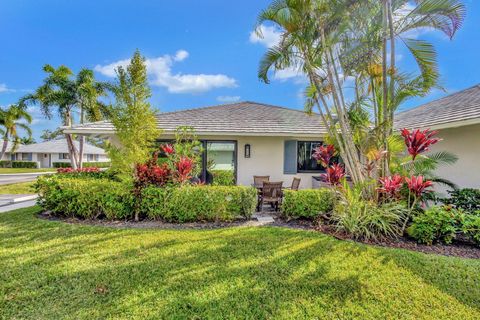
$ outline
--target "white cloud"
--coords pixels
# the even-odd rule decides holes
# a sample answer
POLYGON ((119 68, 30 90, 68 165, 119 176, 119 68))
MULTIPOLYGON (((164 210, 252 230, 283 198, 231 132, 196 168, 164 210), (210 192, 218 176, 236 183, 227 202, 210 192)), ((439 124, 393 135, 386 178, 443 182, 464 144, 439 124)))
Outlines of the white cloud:
MULTIPOLYGON (((146 59, 147 72, 150 77, 150 81, 152 85, 166 88, 170 93, 199 93, 208 91, 215 88, 228 87, 237 87, 236 80, 223 74, 184 74, 180 73, 172 74, 172 66, 177 62, 185 60, 189 55, 187 51, 183 50, 178 50, 174 56, 170 55, 164 55, 159 57, 146 59)), ((116 68, 120 66, 124 67, 128 65, 130 59, 125 59, 106 65, 98 65, 94 67, 94 70, 108 77, 114 77, 116 68)))
POLYGON ((6 84, 2 83, 0 83, 0 93, 10 92, 14 92, 16 90, 8 88, 6 84))
POLYGON ((252 31, 250 34, 249 39, 251 43, 259 43, 267 47, 272 47, 278 44, 280 40, 281 36, 281 31, 277 27, 271 26, 260 25, 257 30, 252 31), (260 36, 257 34, 260 33, 260 36))
POLYGON ((215 99, 218 101, 223 103, 236 102, 240 101, 241 96, 219 96, 215 99))

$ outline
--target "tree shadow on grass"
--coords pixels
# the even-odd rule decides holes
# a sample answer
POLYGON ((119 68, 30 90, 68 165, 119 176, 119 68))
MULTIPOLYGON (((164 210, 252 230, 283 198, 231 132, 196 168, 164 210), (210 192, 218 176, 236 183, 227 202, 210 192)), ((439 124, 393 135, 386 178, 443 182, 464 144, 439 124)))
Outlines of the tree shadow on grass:
MULTIPOLYGON (((314 232, 277 228, 232 228, 216 230, 132 230, 79 226, 39 220, 19 213, 0 218, 0 235, 10 238, 0 252, 0 258, 8 256, 9 260, 0 261, 1 292, 6 296, 0 316, 23 318, 99 318, 114 317, 137 318, 267 318, 357 317, 370 318, 382 316, 382 312, 394 317, 399 314, 387 307, 385 298, 371 284, 392 285, 396 279, 394 274, 380 281, 374 278, 391 269, 392 261, 401 268, 414 268, 418 262, 429 272, 434 272, 437 259, 429 259, 410 252, 376 248, 338 240, 314 232), (13 249, 16 243, 24 246, 12 256, 7 249, 13 249)), ((470 305, 477 301, 469 291, 459 287, 453 290, 445 287, 444 292, 456 297, 460 302, 470 305)), ((440 270, 447 277, 453 273, 442 261, 440 270)), ((475 283, 475 277, 463 282, 455 278, 458 285, 475 283)), ((410 293, 404 289, 397 293, 402 300, 410 293)), ((427 283, 437 286, 439 278, 427 283)), ((432 275, 418 274, 423 278, 432 275)), ((470 271, 475 268, 469 263, 470 271)), ((453 262, 451 268, 459 265, 453 262)))

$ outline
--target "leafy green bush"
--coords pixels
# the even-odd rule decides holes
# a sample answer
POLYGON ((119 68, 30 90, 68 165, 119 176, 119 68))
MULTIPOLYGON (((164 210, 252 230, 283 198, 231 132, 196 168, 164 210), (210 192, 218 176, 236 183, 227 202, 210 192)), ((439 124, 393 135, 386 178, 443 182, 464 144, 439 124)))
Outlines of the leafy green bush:
MULTIPOLYGON (((70 179, 74 178, 85 179, 107 179, 115 181, 121 181, 121 180, 117 171, 110 169, 106 169, 108 170, 98 171, 82 171, 62 172, 58 172, 56 176, 58 179, 65 178, 70 179)), ((59 171, 65 169, 63 168, 59 168, 59 171)))
POLYGON ((256 203, 256 189, 251 187, 235 186, 187 186, 162 188, 151 186, 142 190, 142 201, 140 205, 140 210, 142 214, 151 219, 161 219, 173 222, 210 221, 230 221, 241 216, 246 217, 251 217, 255 209, 256 203))
POLYGON ((131 217, 133 212, 133 207, 132 186, 124 183, 116 182, 106 179, 83 179, 64 177, 59 178, 56 174, 55 176, 43 176, 38 179, 36 185, 36 189, 39 194, 39 204, 43 206, 46 210, 50 210, 55 215, 90 219, 104 217, 108 219, 126 219, 131 217))
POLYGON ((317 217, 322 213, 327 213, 333 209, 334 195, 330 189, 324 188, 320 189, 307 189, 295 191, 289 190, 285 190, 281 208, 283 215, 288 218, 313 218, 317 217))
POLYGON ((211 172, 213 176, 213 181, 212 185, 217 186, 231 186, 235 185, 235 180, 234 171, 232 170, 211 170, 211 172))
POLYGON ((0 162, 0 168, 38 168, 38 163, 34 161, 15 161, 3 160, 1 161, 0 162))
POLYGON ((467 212, 472 213, 476 211, 480 210, 480 189, 464 188, 465 189, 460 189, 452 191, 449 191, 450 197, 451 198, 443 199, 443 202, 446 204, 456 206, 454 207, 458 209, 462 209, 467 212))
POLYGON ((428 209, 424 212, 413 218, 413 221, 411 225, 407 230, 408 234, 419 242, 430 245, 437 241, 441 241, 449 245, 455 238, 457 231, 459 231, 463 222, 465 216, 463 212, 459 210, 447 208, 447 207, 436 206, 428 209))
MULTIPOLYGON (((111 163, 109 162, 83 162, 83 167, 87 168, 89 167, 106 168, 110 167, 111 163)), ((69 162, 52 162, 52 166, 55 168, 67 168, 71 167, 71 163, 69 162)))
POLYGON ((474 215, 467 215, 463 224, 462 229, 463 233, 470 239, 474 242, 480 245, 480 216, 474 215))

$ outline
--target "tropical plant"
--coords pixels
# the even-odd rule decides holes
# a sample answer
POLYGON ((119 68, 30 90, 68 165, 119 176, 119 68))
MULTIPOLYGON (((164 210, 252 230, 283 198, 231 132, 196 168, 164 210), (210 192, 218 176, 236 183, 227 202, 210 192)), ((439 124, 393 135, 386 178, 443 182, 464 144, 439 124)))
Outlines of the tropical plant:
POLYGON ((20 107, 17 105, 11 105, 5 109, 0 109, 0 134, 3 139, 3 143, 0 155, 0 159, 4 159, 3 158, 8 147, 8 142, 11 141, 13 142, 12 147, 10 151, 13 152, 21 141, 19 134, 18 129, 23 129, 27 133, 29 138, 31 138, 32 133, 29 125, 32 121, 32 117, 25 109, 20 107))
POLYGON ((144 163, 150 158, 155 146, 155 141, 159 136, 160 132, 157 128, 156 123, 156 112, 151 106, 148 100, 151 94, 147 79, 147 74, 145 60, 137 49, 131 60, 129 65, 125 68, 121 66, 117 68, 117 74, 118 80, 116 85, 112 87, 116 99, 114 106, 109 109, 109 116, 115 128, 116 136, 118 140, 116 144, 111 144, 107 146, 107 151, 112 161, 112 168, 133 176, 136 163, 144 163))
POLYGON ((461 209, 467 212, 472 213, 477 212, 475 211, 480 211, 480 189, 465 188, 463 189, 459 189, 447 192, 450 194, 450 198, 442 199, 442 202, 448 205, 452 205, 456 208, 461 209))
MULTIPOLYGON (((47 74, 41 86, 36 89, 34 93, 26 95, 20 99, 19 104, 22 108, 27 104, 38 104, 44 115, 50 120, 53 115, 52 109, 55 108, 57 113, 62 121, 63 126, 71 127, 74 120, 74 111, 79 110, 81 115, 80 119, 82 123, 86 115, 88 115, 88 120, 94 121, 99 120, 106 109, 105 105, 98 99, 105 94, 109 84, 102 83, 95 81, 92 70, 82 69, 74 79, 72 70, 63 65, 56 68, 48 64, 43 67, 43 71, 47 74)), ((83 163, 83 152, 84 138, 80 138, 80 154, 75 145, 73 135, 65 132, 72 168, 81 168, 83 163)), ((48 137, 51 132, 45 132, 45 137, 48 137)))
POLYGON ((36 140, 31 136, 24 136, 19 139, 19 143, 24 144, 22 145, 26 145, 35 144, 36 142, 36 140))
MULTIPOLYGON (((256 28, 258 35, 262 37, 260 25, 270 22, 282 32, 279 43, 269 49, 260 62, 258 77, 268 84, 270 70, 292 69, 305 74, 310 83, 306 91, 307 99, 306 108, 309 113, 316 107, 331 139, 335 141, 348 173, 355 184, 369 179, 361 168, 365 165, 364 148, 373 148, 389 152, 388 140, 393 128, 393 115, 398 106, 409 97, 426 95, 437 84, 438 76, 435 50, 427 41, 409 38, 410 34, 423 28, 439 30, 452 37, 461 25, 465 14, 464 4, 454 0, 432 0, 414 1, 414 6, 407 0, 326 1, 316 0, 277 0, 259 14, 256 28), (420 76, 408 76, 400 73, 395 63, 397 42, 404 44, 416 60, 420 70, 420 76), (353 85, 346 79, 353 79, 355 98, 351 104, 346 100, 346 91, 353 85), (369 124, 370 120, 364 106, 373 111, 374 129, 369 124)), ((380 160, 381 175, 388 176, 390 157, 389 153, 380 160)))

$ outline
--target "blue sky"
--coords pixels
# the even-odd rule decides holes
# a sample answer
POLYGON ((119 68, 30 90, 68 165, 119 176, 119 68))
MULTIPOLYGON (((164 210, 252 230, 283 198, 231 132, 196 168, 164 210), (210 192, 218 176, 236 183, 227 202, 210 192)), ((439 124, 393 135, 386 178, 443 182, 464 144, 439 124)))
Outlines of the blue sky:
MULTIPOLYGON (((259 11, 271 1, 255 0, 236 2, 220 0, 132 1, 85 0, 81 1, 47 0, 2 0, 0 6, 0 105, 14 104, 19 97, 40 85, 43 78, 42 66, 47 63, 57 66, 63 64, 76 71, 83 67, 95 69, 99 79, 111 81, 112 68, 130 57, 137 47, 148 59, 153 96, 150 102, 162 112, 242 100, 250 100, 301 109, 303 105, 301 94, 305 85, 300 78, 291 72, 279 73, 269 85, 264 84, 256 78, 258 63, 267 46, 275 41, 275 30, 267 28, 265 41, 260 41, 251 35, 259 11)), ((479 53, 480 49, 480 1, 466 0, 467 17, 463 27, 452 42, 440 34, 427 31, 420 33, 418 37, 432 41, 437 49, 443 87, 450 93, 479 83, 480 65, 479 53)), ((38 137, 44 128, 55 129, 59 124, 58 119, 47 120, 35 109, 31 109, 35 119, 33 126, 34 136, 38 137)), ((442 96, 445 92, 436 89, 426 98, 411 101, 402 108, 408 108, 442 96)), ((403 70, 414 70, 410 56, 400 47, 400 64, 403 70)))

